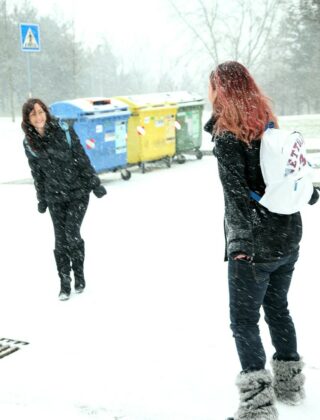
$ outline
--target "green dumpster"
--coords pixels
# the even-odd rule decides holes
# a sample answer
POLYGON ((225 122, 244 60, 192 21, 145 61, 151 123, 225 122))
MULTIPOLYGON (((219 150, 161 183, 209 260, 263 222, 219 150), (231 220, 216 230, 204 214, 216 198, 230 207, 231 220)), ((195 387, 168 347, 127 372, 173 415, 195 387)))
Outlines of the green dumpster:
POLYGON ((185 162, 185 158, 184 153, 193 152, 194 150, 197 159, 201 159, 203 155, 200 149, 202 142, 202 116, 204 105, 204 100, 200 96, 184 91, 178 91, 174 92, 169 92, 163 93, 165 102, 176 104, 177 108, 177 113, 175 125, 176 127, 176 156, 179 163, 185 162))

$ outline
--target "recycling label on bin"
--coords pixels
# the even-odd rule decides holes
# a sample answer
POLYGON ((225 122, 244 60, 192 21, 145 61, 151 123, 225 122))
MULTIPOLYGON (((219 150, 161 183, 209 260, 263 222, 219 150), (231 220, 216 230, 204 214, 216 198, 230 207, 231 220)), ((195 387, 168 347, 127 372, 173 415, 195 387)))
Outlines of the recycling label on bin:
POLYGON ((175 140, 175 133, 176 123, 175 118, 171 115, 170 115, 165 118, 167 118, 166 131, 166 140, 167 142, 171 141, 170 142, 175 140))
POLYGON ((200 119, 197 114, 198 113, 192 112, 194 113, 188 113, 187 116, 186 120, 187 128, 189 136, 194 137, 192 136, 197 136, 201 129, 200 124, 200 119))
POLYGON ((155 126, 159 128, 160 127, 164 126, 164 122, 163 118, 158 118, 160 119, 156 119, 155 122, 155 126))
POLYGON ((117 121, 115 124, 115 128, 116 148, 116 152, 117 154, 126 153, 126 147, 127 131, 127 127, 125 122, 117 121))
POLYGON ((174 124, 176 129, 179 130, 181 129, 181 125, 179 121, 175 121, 175 123, 174 124))
POLYGON ((144 136, 146 133, 146 131, 144 127, 142 126, 137 126, 137 131, 138 135, 144 136))
POLYGON ((113 132, 106 132, 104 135, 104 141, 107 142, 114 142, 115 140, 115 133, 113 132))
POLYGON ((89 149, 94 149, 95 147, 95 139, 91 138, 90 139, 86 139, 85 144, 86 142, 86 148, 89 149))

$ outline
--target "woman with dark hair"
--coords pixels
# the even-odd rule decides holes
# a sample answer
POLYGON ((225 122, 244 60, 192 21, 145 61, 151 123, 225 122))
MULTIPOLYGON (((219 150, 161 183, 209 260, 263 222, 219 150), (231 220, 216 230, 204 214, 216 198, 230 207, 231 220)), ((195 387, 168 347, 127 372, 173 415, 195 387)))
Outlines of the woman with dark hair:
POLYGON ((292 276, 299 252, 299 245, 302 235, 302 220, 299 212, 289 215, 282 215, 270 212, 256 201, 250 199, 250 191, 263 195, 265 184, 261 173, 259 156, 262 134, 270 121, 278 128, 278 123, 266 97, 261 91, 246 68, 238 62, 229 61, 221 64, 210 74, 209 91, 209 99, 213 107, 213 115, 204 128, 213 135, 214 153, 217 159, 220 180, 223 188, 225 205, 225 216, 224 220, 226 244, 225 260, 228 260, 228 274, 231 326, 242 370, 236 379, 240 394, 240 405, 234 419, 268 420, 278 419, 275 403, 275 396, 281 401, 293 405, 299 403, 304 398, 304 377, 302 373, 303 363, 297 350, 297 341, 295 327, 289 312, 287 298, 292 276), (271 363, 274 375, 265 369, 266 357, 259 333, 259 311, 262 306, 275 350, 271 363))
POLYGON ((48 107, 39 99, 30 99, 22 106, 22 122, 21 127, 25 134, 24 145, 26 155, 31 169, 38 200, 38 212, 43 213, 49 208, 54 228, 55 238, 55 248, 54 253, 61 286, 59 300, 65 300, 69 298, 71 291, 71 281, 70 274, 72 266, 75 281, 74 285, 75 291, 79 293, 85 289, 85 281, 83 268, 85 255, 84 242, 80 234, 80 230, 89 202, 89 195, 91 191, 99 198, 107 193, 95 172, 74 130, 66 124, 60 122, 50 115, 48 107))

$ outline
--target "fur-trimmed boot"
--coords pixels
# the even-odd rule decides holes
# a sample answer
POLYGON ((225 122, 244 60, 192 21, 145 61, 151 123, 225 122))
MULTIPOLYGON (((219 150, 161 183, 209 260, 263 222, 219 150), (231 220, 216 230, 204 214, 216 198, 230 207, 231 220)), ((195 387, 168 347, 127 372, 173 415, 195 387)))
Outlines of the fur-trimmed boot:
POLYGON ((83 292, 84 289, 86 284, 85 282, 84 273, 84 265, 85 251, 84 242, 82 239, 81 242, 76 246, 71 249, 71 253, 72 267, 74 273, 75 285, 75 290, 78 294, 79 293, 83 292))
POLYGON ((71 287, 70 285, 71 281, 70 274, 71 267, 70 264, 70 260, 67 254, 54 250, 54 254, 56 262, 58 272, 60 279, 60 291, 59 296, 58 296, 60 300, 65 300, 69 299, 71 291, 71 287))
POLYGON ((302 360, 296 361, 284 361, 273 359, 271 363, 273 369, 274 377, 274 387, 276 398, 280 401, 286 404, 291 405, 299 405, 305 397, 304 385, 305 381, 305 377, 302 371, 304 364, 302 360))
POLYGON ((234 417, 234 420, 278 420, 278 413, 275 407, 275 397, 272 384, 272 378, 270 372, 264 369, 250 372, 242 372, 238 375, 236 383, 239 389, 240 395, 240 402, 238 410, 234 417))

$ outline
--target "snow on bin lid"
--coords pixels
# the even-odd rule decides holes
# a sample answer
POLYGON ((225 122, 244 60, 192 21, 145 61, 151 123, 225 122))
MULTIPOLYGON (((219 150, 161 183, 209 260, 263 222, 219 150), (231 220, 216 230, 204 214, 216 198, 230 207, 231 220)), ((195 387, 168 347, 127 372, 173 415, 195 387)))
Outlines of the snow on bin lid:
POLYGON ((120 111, 128 111, 128 106, 119 101, 110 98, 100 97, 95 97, 91 98, 79 98, 75 99, 56 102, 50 105, 50 109, 55 116, 60 118, 69 119, 74 119, 80 116, 87 116, 99 114, 104 113, 120 111))
POLYGON ((176 105, 180 103, 191 103, 194 105, 204 105, 204 100, 199 95, 193 94, 186 91, 175 91, 173 92, 165 92, 155 93, 117 97, 116 98, 128 104, 132 107, 138 108, 142 108, 150 106, 153 107, 161 106, 176 105))
POLYGON ((151 93, 147 94, 141 94, 125 96, 120 96, 114 97, 117 99, 124 102, 130 106, 134 108, 160 107, 164 107, 173 104, 172 102, 167 102, 165 96, 161 93, 151 93))
POLYGON ((177 103, 175 104, 182 103, 187 103, 185 102, 192 103, 197 103, 200 105, 204 104, 204 99, 200 96, 198 94, 194 94, 187 91, 173 91, 169 92, 164 92, 159 94, 164 96, 164 100, 169 103, 177 103))

